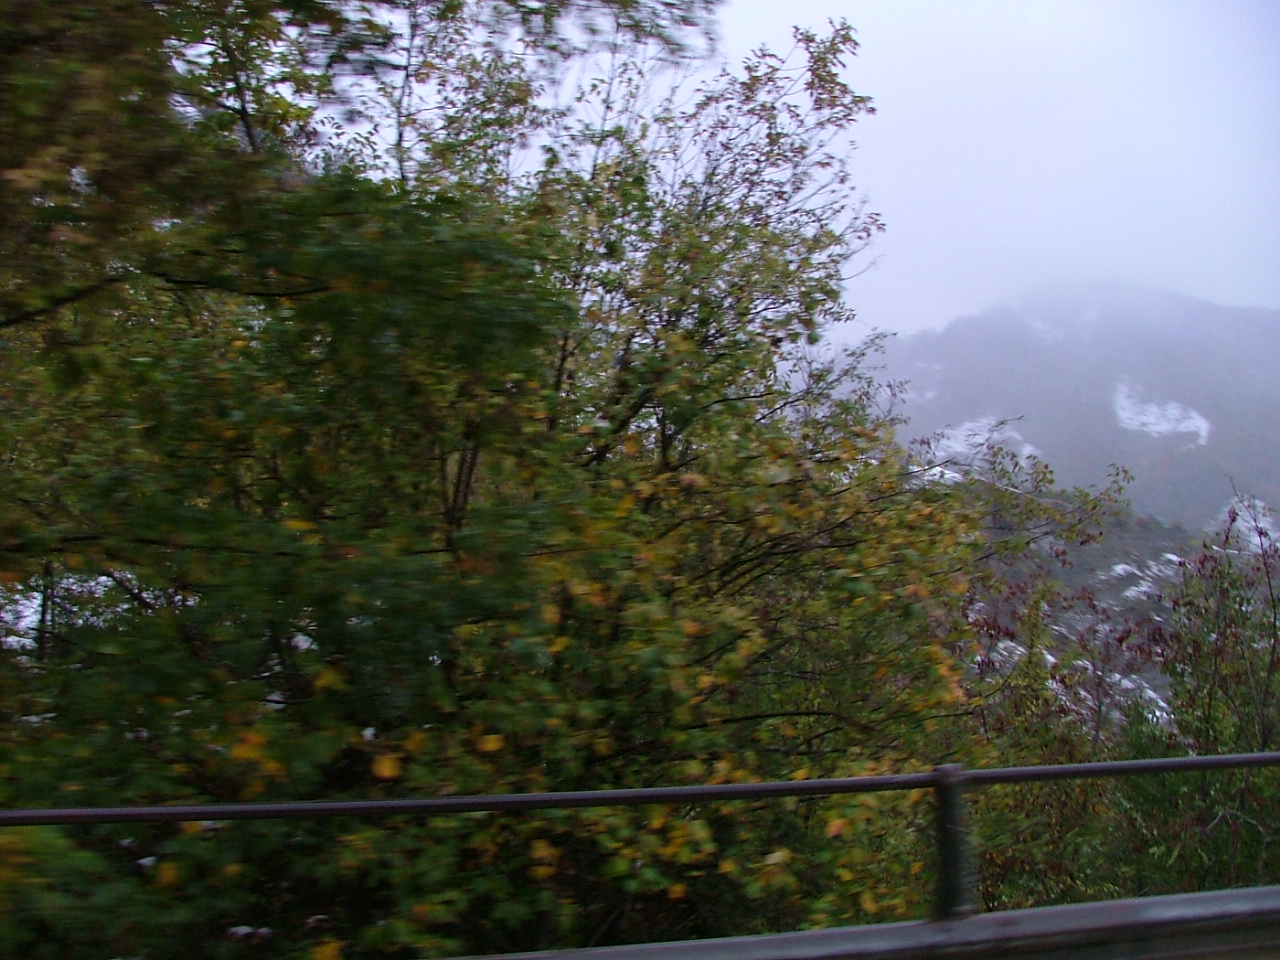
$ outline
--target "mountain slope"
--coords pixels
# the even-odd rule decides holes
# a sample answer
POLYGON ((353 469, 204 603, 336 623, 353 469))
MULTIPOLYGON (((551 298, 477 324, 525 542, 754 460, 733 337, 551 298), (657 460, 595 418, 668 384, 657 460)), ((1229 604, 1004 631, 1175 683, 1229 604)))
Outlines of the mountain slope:
POLYGON ((1128 492, 1138 512, 1196 528, 1212 522, 1238 489, 1273 504, 1280 503, 1280 439, 1274 426, 1280 421, 1280 311, 1225 307, 1177 295, 1156 293, 1113 284, 1044 292, 1023 302, 952 321, 944 330, 896 338, 885 351, 886 375, 909 382, 902 404, 909 436, 920 437, 946 431, 941 448, 957 454, 995 428, 1011 447, 1046 458, 1064 484, 1089 486, 1103 483, 1111 464, 1123 465, 1135 475, 1128 492))

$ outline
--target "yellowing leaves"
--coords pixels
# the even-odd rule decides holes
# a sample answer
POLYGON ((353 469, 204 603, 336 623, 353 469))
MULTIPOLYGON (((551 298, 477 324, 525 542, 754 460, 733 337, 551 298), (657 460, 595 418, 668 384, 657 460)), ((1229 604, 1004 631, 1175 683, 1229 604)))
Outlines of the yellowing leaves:
POLYGON ((420 755, 426 748, 428 741, 427 734, 421 730, 414 730, 405 737, 403 744, 404 749, 409 753, 415 755, 420 755))
POLYGON ((314 688, 319 691, 328 690, 340 690, 346 686, 345 678, 341 672, 330 666, 324 666, 316 676, 313 682, 314 688))
POLYGON ((542 838, 536 838, 531 843, 529 849, 529 855, 535 864, 529 868, 529 876, 535 880, 546 880, 557 872, 556 864, 563 852, 548 841, 542 838))
POLYGON ((605 606, 608 601, 608 591, 604 584, 596 582, 571 581, 566 585, 571 595, 592 607, 600 608, 605 606))
POLYGON ((374 776, 383 780, 392 780, 397 779, 403 774, 403 761, 399 755, 388 753, 376 756, 371 763, 371 770, 374 776))
POLYGON ((181 869, 178 864, 172 861, 161 861, 155 865, 154 882, 161 887, 170 887, 175 885, 181 880, 181 869))
POLYGON ((233 759, 258 759, 262 754, 262 745, 266 743, 266 738, 254 731, 246 731, 229 750, 228 755, 233 759))
POLYGON ((546 840, 542 838, 536 838, 530 845, 529 851, 530 857, 536 861, 553 862, 558 859, 562 851, 546 840))
MULTIPOLYGON (((444 292, 449 309, 344 296, 339 321, 298 300, 246 335, 240 306, 222 339, 250 335, 262 350, 234 339, 233 376, 207 399, 178 375, 171 412, 192 409, 192 423, 166 425, 147 408, 125 410, 129 423, 156 422, 154 450, 157 503, 208 504, 197 529, 184 526, 187 509, 156 520, 168 545, 156 559, 130 545, 162 597, 164 569, 182 570, 180 598, 163 616, 197 628, 187 652, 181 630, 161 676, 181 676, 208 660, 228 663, 211 696, 237 711, 214 722, 185 684, 179 705, 161 711, 196 748, 156 766, 177 795, 216 774, 264 794, 286 761, 300 791, 325 778, 340 750, 376 788, 428 771, 438 792, 506 792, 576 785, 805 779, 830 773, 829 757, 860 756, 872 739, 895 756, 929 756, 932 748, 906 705, 963 673, 925 670, 927 623, 879 622, 880 611, 927 599, 945 634, 949 579, 965 563, 946 545, 952 507, 923 504, 934 492, 900 479, 902 464, 874 413, 841 413, 817 378, 801 397, 776 365, 816 316, 803 274, 822 244, 797 246, 756 207, 746 222, 692 223, 681 210, 656 211, 664 239, 627 257, 626 269, 652 286, 614 297, 584 288, 580 314, 556 310, 573 387, 552 384, 544 347, 502 346, 501 366, 453 349, 452 331, 490 330, 457 297, 460 283, 501 283, 496 264, 449 262, 449 240, 432 246, 442 274, 392 286, 444 292), (215 462, 218 435, 232 406, 246 415, 236 422, 236 462, 215 462), (315 638, 314 644, 272 650, 276 632, 315 638), (324 532, 329 549, 279 549, 281 539, 297 546, 324 532), (311 677, 311 691, 292 689, 291 665, 311 677), (863 592, 836 589, 846 568, 863 592), (374 665, 343 671, 329 662, 374 665), (378 737, 355 732, 380 722, 378 737)), ((628 811, 573 854, 572 897, 597 885, 607 907, 633 882, 651 896, 702 901, 717 869, 746 885, 760 875, 791 897, 797 862, 806 877, 856 862, 851 835, 874 832, 849 803, 784 837, 733 809, 674 810, 648 824, 646 811, 628 811)), ((475 859, 541 881, 569 872, 569 854, 495 818, 459 818, 442 837, 440 889, 459 890, 454 871, 475 859)), ((391 879, 386 889, 388 927, 357 931, 335 915, 279 952, 339 960, 344 936, 368 949, 410 949, 390 920, 447 921, 403 900, 439 894, 391 879)), ((316 876, 327 876, 332 852, 372 892, 389 865, 421 855, 421 833, 401 828, 322 846, 316 876)), ((336 257, 322 272, 338 290, 370 293, 370 272, 336 257)), ((122 337, 151 326, 177 346, 201 332, 158 316, 154 323, 115 323, 122 337)), ((584 939, 570 914, 582 904, 560 903, 565 940, 584 939)), ((482 920, 492 889, 456 909, 482 920)), ((129 530, 127 512, 88 527, 129 530)), ((241 850, 252 876, 266 852, 241 850)), ((114 450, 109 431, 83 448, 114 450)), ((536 308, 522 273, 519 303, 536 308)), ((511 890, 512 909, 525 909, 526 892, 511 890)), ((857 885, 839 894, 852 912, 857 885)), ((21 731, 35 740, 55 723, 21 731)), ((886 911, 894 891, 876 889, 886 911)))
POLYGON ((282 777, 285 772, 284 765, 268 753, 266 748, 268 743, 267 737, 257 728, 244 730, 227 751, 227 755, 230 759, 252 763, 260 774, 267 777, 282 777))

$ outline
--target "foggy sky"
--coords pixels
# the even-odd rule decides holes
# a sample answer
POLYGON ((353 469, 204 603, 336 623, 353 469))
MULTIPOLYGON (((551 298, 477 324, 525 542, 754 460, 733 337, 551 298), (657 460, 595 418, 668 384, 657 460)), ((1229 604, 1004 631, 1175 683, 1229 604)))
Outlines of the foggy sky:
POLYGON ((877 114, 860 122, 854 168, 858 186, 889 227, 862 263, 877 262, 847 289, 862 322, 877 329, 906 330, 940 326, 952 318, 1005 302, 1045 283, 1116 279, 1233 305, 1280 308, 1280 1, 1268 0, 727 0, 719 16, 720 54, 732 63, 763 42, 779 52, 790 48, 790 24, 820 27, 830 18, 846 18, 857 30, 862 47, 847 74, 855 90, 874 98, 877 114))

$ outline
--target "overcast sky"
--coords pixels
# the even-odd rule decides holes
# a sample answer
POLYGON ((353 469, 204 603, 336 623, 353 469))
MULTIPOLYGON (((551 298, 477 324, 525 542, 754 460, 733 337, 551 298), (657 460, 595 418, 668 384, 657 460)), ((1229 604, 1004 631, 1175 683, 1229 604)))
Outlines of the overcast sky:
POLYGON ((1280 0, 727 0, 720 12, 721 53, 732 62, 762 42, 779 51, 790 48, 790 25, 822 26, 828 18, 845 18, 857 29, 862 47, 848 74, 855 90, 873 97, 878 113, 861 121, 854 167, 859 186, 889 226, 870 254, 876 265, 849 285, 849 299, 865 323, 880 329, 914 331, 1004 302, 1039 284, 1113 278, 1233 305, 1280 308, 1280 0))

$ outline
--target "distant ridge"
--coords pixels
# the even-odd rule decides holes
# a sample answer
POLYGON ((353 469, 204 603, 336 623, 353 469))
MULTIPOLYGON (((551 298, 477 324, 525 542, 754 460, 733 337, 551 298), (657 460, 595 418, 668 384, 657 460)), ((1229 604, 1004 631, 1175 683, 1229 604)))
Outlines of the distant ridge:
POLYGON ((903 433, 918 437, 945 432, 942 447, 955 454, 1005 420, 1002 437, 1010 447, 1045 458, 1065 485, 1095 486, 1104 483, 1112 462, 1128 468, 1136 477, 1128 492, 1136 511, 1196 529, 1214 522, 1236 490, 1280 506, 1280 311, 1222 306, 1188 297, 1114 283, 1048 288, 1011 304, 955 320, 941 330, 896 337, 886 346, 885 376, 908 383, 900 411, 910 420, 903 433))

